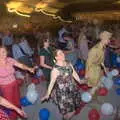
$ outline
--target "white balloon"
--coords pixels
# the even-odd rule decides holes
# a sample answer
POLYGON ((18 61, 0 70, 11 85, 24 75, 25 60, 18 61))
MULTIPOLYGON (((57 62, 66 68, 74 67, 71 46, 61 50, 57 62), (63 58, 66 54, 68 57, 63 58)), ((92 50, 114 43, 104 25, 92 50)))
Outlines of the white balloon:
POLYGON ((30 91, 34 91, 35 89, 36 88, 34 83, 32 83, 28 86, 27 90, 30 91))
POLYGON ((107 75, 107 79, 111 79, 111 81, 113 77, 112 72, 108 72, 107 75))
POLYGON ((26 96, 29 101, 33 104, 35 103, 38 98, 38 93, 35 91, 28 91, 26 96))
POLYGON ((117 62, 120 63, 120 56, 116 58, 117 62))
POLYGON ((107 78, 108 77, 102 76, 100 80, 102 82, 104 82, 107 78))
POLYGON ((117 76, 119 73, 120 72, 116 69, 115 69, 111 71, 111 73, 113 76, 117 76))
POLYGON ((113 106, 111 106, 113 105, 109 103, 105 103, 101 106, 101 110, 102 114, 107 115, 112 115, 114 110, 113 106))
POLYGON ((113 84, 113 81, 109 79, 105 79, 103 82, 104 85, 108 90, 112 88, 113 84))
POLYGON ((43 71, 39 68, 36 73, 37 77, 43 76, 43 71))
POLYGON ((81 96, 81 100, 86 103, 90 102, 92 99, 92 97, 90 93, 88 92, 84 92, 81 96))

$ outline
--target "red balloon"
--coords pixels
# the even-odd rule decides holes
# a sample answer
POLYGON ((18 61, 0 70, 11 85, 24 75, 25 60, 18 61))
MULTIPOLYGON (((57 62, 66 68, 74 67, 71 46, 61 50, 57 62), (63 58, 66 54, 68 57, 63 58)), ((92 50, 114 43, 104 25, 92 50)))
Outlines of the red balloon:
POLYGON ((99 88, 97 92, 99 96, 106 96, 108 94, 108 90, 105 88, 99 88))
POLYGON ((100 116, 99 112, 95 109, 91 109, 88 114, 88 116, 89 120, 100 120, 100 116))
POLYGON ((32 83, 37 84, 41 83, 40 82, 39 79, 33 78, 32 81, 32 83))
POLYGON ((78 87, 78 89, 83 89, 81 90, 86 91, 90 89, 90 87, 86 84, 79 84, 78 87))

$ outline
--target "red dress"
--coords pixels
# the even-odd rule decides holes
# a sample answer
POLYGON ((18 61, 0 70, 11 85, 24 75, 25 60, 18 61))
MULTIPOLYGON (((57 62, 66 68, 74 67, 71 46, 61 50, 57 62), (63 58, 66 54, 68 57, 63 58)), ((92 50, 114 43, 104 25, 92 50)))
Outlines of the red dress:
MULTIPOLYGON (((20 93, 18 84, 16 79, 15 78, 14 74, 15 72, 14 66, 16 63, 17 62, 13 59, 8 57, 6 60, 7 66, 5 67, 0 67, 0 91, 2 95, 2 97, 3 97, 13 104, 17 106, 18 107, 20 107, 20 93)), ((12 120, 16 120, 18 115, 15 111, 11 110, 10 115, 9 113, 9 118, 12 120)))

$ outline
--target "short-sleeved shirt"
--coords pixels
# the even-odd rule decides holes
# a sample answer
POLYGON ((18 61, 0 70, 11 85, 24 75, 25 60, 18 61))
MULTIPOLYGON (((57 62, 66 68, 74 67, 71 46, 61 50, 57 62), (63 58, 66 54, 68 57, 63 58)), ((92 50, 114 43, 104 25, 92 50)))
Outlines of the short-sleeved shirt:
POLYGON ((15 60, 9 57, 7 58, 6 59, 6 67, 2 66, 4 67, 0 66, 0 85, 6 85, 11 83, 16 80, 14 75, 15 71, 14 66, 16 62, 15 60))
POLYGON ((45 58, 45 64, 52 66, 54 65, 54 60, 53 62, 54 58, 53 53, 52 54, 52 49, 49 47, 48 49, 42 48, 39 53, 39 56, 44 56, 45 58))

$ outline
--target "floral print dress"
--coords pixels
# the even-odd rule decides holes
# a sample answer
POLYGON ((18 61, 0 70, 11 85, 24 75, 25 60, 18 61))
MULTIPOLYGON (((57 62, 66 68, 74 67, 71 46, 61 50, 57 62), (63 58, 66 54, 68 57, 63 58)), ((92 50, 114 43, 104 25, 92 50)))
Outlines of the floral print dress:
POLYGON ((80 107, 81 95, 79 90, 77 89, 76 84, 73 79, 72 74, 73 70, 72 72, 72 68, 69 63, 67 66, 63 67, 56 65, 55 66, 55 67, 59 72, 60 73, 57 78, 56 81, 55 87, 53 91, 54 95, 53 97, 54 101, 58 106, 60 111, 63 115, 73 111, 80 107))

